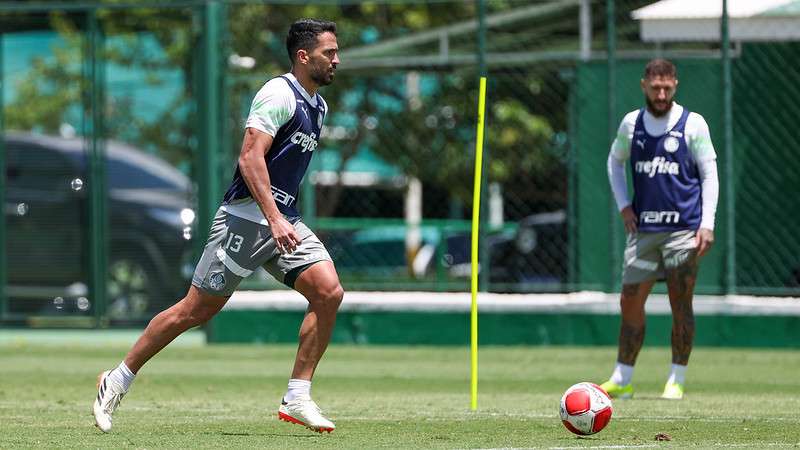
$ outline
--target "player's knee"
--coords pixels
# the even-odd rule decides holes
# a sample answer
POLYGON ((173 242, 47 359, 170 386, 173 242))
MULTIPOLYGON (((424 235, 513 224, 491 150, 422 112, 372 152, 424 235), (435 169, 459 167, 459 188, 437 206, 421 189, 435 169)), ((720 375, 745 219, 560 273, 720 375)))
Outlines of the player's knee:
POLYGON ((169 312, 167 319, 174 327, 186 329, 206 323, 209 320, 214 316, 215 311, 209 308, 197 305, 192 305, 178 304, 176 308, 172 308, 164 312, 169 312))
POLYGON ((338 310, 343 298, 344 293, 343 289, 340 284, 337 283, 334 287, 325 290, 322 294, 322 299, 327 309, 338 310))
POLYGON ((315 302, 317 306, 323 308, 328 311, 333 312, 337 311, 342 301, 344 295, 344 291, 341 285, 338 283, 334 286, 328 287, 320 289, 315 296, 314 302, 315 302))
POLYGON ((645 328, 646 324, 644 317, 635 316, 633 317, 622 317, 622 327, 626 330, 631 333, 643 333, 645 328))
POLYGON ((694 315, 673 314, 673 325, 678 328, 693 333, 695 328, 695 322, 694 315))
POLYGON ((642 324, 643 325, 645 321, 645 312, 644 305, 640 304, 624 304, 621 309, 621 314, 623 322, 642 324))
POLYGON ((172 329, 187 329, 192 325, 188 325, 189 317, 185 312, 183 308, 179 307, 179 305, 174 305, 174 306, 164 311, 157 316, 153 320, 157 320, 166 325, 167 328, 172 329))
POLYGON ((199 308, 191 313, 190 320, 191 326, 196 326, 204 324, 210 320, 215 315, 216 311, 208 308, 199 308))
POLYGON ((338 309, 342 302, 344 294, 344 290, 340 284, 337 285, 331 292, 327 301, 336 309, 338 309))

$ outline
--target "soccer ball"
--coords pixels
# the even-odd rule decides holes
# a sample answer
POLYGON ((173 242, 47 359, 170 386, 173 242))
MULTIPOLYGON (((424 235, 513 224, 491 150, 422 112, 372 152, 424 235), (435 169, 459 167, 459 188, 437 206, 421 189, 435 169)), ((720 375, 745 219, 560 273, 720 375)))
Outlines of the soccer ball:
POLYGON ((572 432, 579 435, 589 435, 599 432, 608 425, 612 415, 612 404, 608 394, 596 384, 588 382, 580 382, 567 389, 560 401, 560 417, 565 427, 572 432))

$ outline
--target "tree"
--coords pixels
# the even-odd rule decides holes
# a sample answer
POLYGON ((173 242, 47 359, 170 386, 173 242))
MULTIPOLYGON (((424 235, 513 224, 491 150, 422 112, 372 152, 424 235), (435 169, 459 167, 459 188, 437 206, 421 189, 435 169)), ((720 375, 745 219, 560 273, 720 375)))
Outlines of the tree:
MULTIPOLYGON (((409 176, 420 178, 426 186, 435 186, 466 204, 470 202, 474 152, 477 87, 477 73, 471 66, 418 69, 420 88, 419 93, 408 92, 409 70, 348 70, 344 60, 336 82, 322 91, 333 111, 326 124, 348 128, 345 139, 323 141, 323 147, 334 148, 341 154, 341 168, 365 145, 409 176)), ((164 73, 180 73, 180 92, 158 111, 135 111, 132 98, 123 94, 109 95, 104 106, 104 127, 107 136, 118 138, 155 152, 179 167, 188 168, 196 142, 196 102, 203 100, 202 92, 195 92, 194 51, 201 31, 194 20, 195 8, 169 6, 98 10, 98 19, 107 39, 101 56, 110 66, 143 72, 142 83, 156 87, 168 82, 164 73)), ((230 4, 227 8, 227 41, 220 46, 233 54, 255 58, 254 68, 227 67, 228 137, 226 151, 232 159, 238 152, 241 140, 241 126, 253 95, 268 78, 289 69, 284 43, 286 27, 298 17, 325 17, 337 21, 339 42, 342 49, 440 27, 475 17, 474 3, 459 3, 459 9, 448 3, 366 3, 339 5, 292 5, 230 4)), ((49 13, 49 26, 61 36, 63 44, 53 50, 53 59, 36 59, 5 110, 7 127, 57 133, 63 123, 73 122, 80 131, 80 115, 89 113, 84 97, 89 88, 80 63, 85 45, 85 26, 82 14, 49 13)), ((490 154, 487 177, 526 194, 530 179, 558 179, 562 164, 552 152, 556 127, 547 116, 535 112, 519 93, 494 82, 488 113, 487 143, 490 154)), ((331 212, 341 197, 341 185, 325 201, 331 212)), ((460 45, 459 52, 474 52, 474 38, 460 45)), ((400 51, 424 53, 437 50, 421 47, 400 51)))

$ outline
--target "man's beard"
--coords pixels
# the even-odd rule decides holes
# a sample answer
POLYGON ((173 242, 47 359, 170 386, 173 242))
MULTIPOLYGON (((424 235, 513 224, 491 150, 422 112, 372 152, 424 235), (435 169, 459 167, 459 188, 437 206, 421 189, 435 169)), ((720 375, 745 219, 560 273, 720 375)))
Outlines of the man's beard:
POLYGON ((326 86, 332 83, 334 77, 334 73, 329 73, 328 70, 315 70, 310 73, 310 78, 319 86, 326 86))
POLYGON ((672 103, 672 98, 666 103, 666 107, 662 110, 657 109, 655 103, 648 98, 650 97, 645 96, 646 104, 649 111, 653 116, 658 117, 662 117, 666 115, 670 111, 672 103))

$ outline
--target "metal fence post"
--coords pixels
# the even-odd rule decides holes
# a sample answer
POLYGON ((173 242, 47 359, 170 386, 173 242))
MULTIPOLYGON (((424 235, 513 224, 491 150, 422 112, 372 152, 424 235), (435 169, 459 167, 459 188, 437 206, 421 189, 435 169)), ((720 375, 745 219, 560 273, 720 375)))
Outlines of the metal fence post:
POLYGON ((222 8, 219 2, 212 0, 203 5, 199 15, 199 51, 196 75, 198 80, 195 96, 198 113, 198 142, 199 146, 196 159, 198 186, 198 209, 195 248, 198 256, 202 251, 219 199, 221 182, 219 169, 221 145, 220 141, 222 122, 220 115, 220 60, 221 16, 222 8))
MULTIPOLYGON (((6 169, 5 156, 6 154, 4 138, 0 138, 0 203, 2 211, 0 218, 0 321, 4 318, 7 310, 6 293, 7 274, 6 257, 6 230, 5 191, 6 169)), ((3 116, 4 104, 4 99, 3 92, 5 86, 3 56, 3 33, 0 33, 0 133, 5 136, 4 120, 3 116)))
POLYGON ((577 69, 573 68, 569 71, 562 72, 562 79, 566 79, 569 85, 567 102, 568 118, 567 128, 569 139, 569 144, 566 164, 568 177, 567 186, 567 289, 569 291, 576 289, 578 278, 578 226, 577 222, 578 200, 577 160, 578 150, 577 142, 578 138, 577 123, 578 110, 576 97, 577 93, 577 69))
POLYGON ((88 175, 90 200, 89 211, 89 258, 90 270, 89 280, 91 297, 94 306, 95 326, 101 326, 105 315, 107 295, 107 219, 105 175, 105 153, 103 137, 103 108, 104 74, 102 56, 98 55, 103 46, 103 37, 98 22, 96 9, 92 8, 87 11, 87 52, 88 60, 84 66, 86 71, 84 81, 88 81, 90 118, 85 125, 84 136, 89 136, 89 170, 88 175))
POLYGON ((723 116, 725 169, 723 173, 725 180, 726 210, 726 277, 725 282, 727 294, 735 294, 737 289, 736 282, 736 243, 735 236, 736 230, 735 217, 736 195, 735 188, 734 157, 732 123, 732 83, 728 7, 728 0, 722 0, 721 33, 723 83, 723 116))
MULTIPOLYGON (((488 182, 489 172, 487 169, 490 159, 490 150, 485 144, 486 139, 484 133, 484 141, 482 162, 481 169, 483 175, 481 181, 480 193, 482 200, 480 209, 479 259, 480 272, 478 277, 479 281, 480 291, 488 291, 490 280, 490 262, 489 247, 484 237, 488 230, 488 201, 486 201, 488 190, 488 182)), ((489 90, 488 73, 486 62, 486 7, 485 0, 477 0, 478 26, 477 54, 478 68, 478 78, 487 76, 487 91, 489 90)), ((484 123, 488 122, 487 118, 491 115, 486 112, 490 109, 487 107, 484 113, 484 123)))
MULTIPOLYGON (((608 126, 609 146, 616 136, 617 126, 616 97, 616 39, 615 6, 615 0, 607 0, 606 4, 607 22, 607 64, 608 82, 607 86, 608 104, 608 126)), ((613 195, 610 195, 610 224, 611 236, 610 240, 611 278, 608 285, 611 291, 618 291, 620 287, 621 258, 619 254, 620 239, 619 226, 619 216, 613 195)))
MULTIPOLYGON (((232 141, 233 127, 229 126, 230 110, 229 94, 232 90, 228 82, 228 56, 231 47, 230 32, 227 18, 229 1, 224 1, 220 4, 217 18, 219 23, 218 38, 219 45, 215 47, 218 53, 219 68, 217 86, 219 86, 219 112, 217 118, 219 125, 219 170, 220 184, 231 178, 234 170, 233 163, 233 154, 229 146, 232 141)), ((237 127, 236 130, 239 137, 242 130, 237 127)), ((222 183, 221 187, 226 187, 222 183)))

